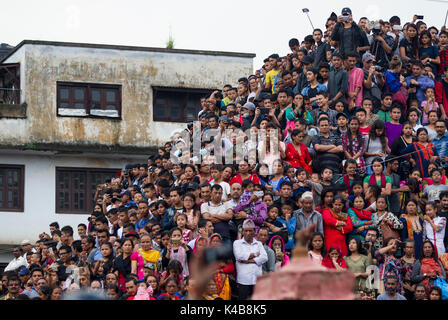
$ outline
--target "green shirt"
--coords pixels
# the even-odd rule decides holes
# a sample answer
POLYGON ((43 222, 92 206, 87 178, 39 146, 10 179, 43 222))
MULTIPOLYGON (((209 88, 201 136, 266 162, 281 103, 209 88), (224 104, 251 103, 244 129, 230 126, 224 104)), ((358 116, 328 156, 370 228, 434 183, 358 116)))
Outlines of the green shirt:
POLYGON ((391 120, 390 112, 388 111, 383 111, 381 108, 377 113, 379 119, 383 121, 384 122, 390 122, 391 120))
MULTIPOLYGON (((351 256, 347 256, 343 257, 349 270, 353 272, 354 273, 365 273, 368 266, 372 264, 372 263, 368 256, 364 255, 360 255, 360 258, 357 260, 352 260, 351 256)), ((356 277, 355 287, 355 291, 357 291, 365 289, 366 287, 365 282, 366 284, 366 278, 360 277, 356 277)))
MULTIPOLYGON (((386 176, 386 184, 389 183, 393 184, 391 179, 387 174, 386 176)), ((365 183, 369 184, 369 181, 371 176, 366 176, 363 181, 365 183)), ((377 184, 380 188, 381 186, 381 179, 379 180, 377 180, 377 184)))

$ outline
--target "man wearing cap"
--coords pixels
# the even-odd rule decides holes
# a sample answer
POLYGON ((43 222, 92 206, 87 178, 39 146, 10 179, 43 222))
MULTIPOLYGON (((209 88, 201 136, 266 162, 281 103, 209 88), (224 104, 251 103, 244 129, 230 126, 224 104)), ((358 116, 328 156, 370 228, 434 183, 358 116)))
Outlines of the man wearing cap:
POLYGON ((251 297, 258 276, 262 276, 262 266, 268 259, 267 254, 262 243, 258 241, 254 238, 255 232, 255 225, 253 221, 247 218, 243 223, 242 230, 243 238, 234 242, 233 245, 233 252, 235 257, 237 277, 236 281, 238 285, 238 292, 239 300, 245 300, 251 297))
POLYGON ((363 87, 363 99, 371 99, 373 103, 375 100, 375 105, 379 106, 381 98, 381 91, 380 87, 384 86, 384 79, 381 72, 376 71, 373 64, 374 58, 370 52, 363 53, 362 59, 364 76, 363 87))
POLYGON ((306 228, 313 224, 316 224, 316 229, 314 231, 323 233, 323 224, 322 215, 318 211, 314 210, 314 201, 312 192, 306 190, 302 195, 298 202, 301 202, 302 206, 301 208, 293 212, 293 215, 296 219, 296 233, 300 231, 301 229, 306 228))
POLYGON ((21 281, 22 285, 22 289, 24 289, 24 284, 26 284, 28 280, 29 280, 31 276, 30 271, 27 267, 23 266, 21 266, 18 270, 18 275, 21 281))
POLYGON ((15 247, 13 250, 14 259, 5 267, 4 272, 16 270, 22 266, 28 267, 27 266, 28 264, 26 259, 24 255, 23 256, 23 251, 22 247, 15 247))
POLYGON ((28 253, 31 254, 35 252, 37 252, 35 248, 32 245, 30 240, 23 240, 21 244, 21 245, 23 249, 23 254, 25 257, 28 253))
POLYGON ((338 18, 335 26, 331 35, 331 39, 335 41, 339 41, 339 52, 345 60, 347 53, 357 53, 361 54, 365 51, 369 50, 370 46, 365 32, 354 22, 352 16, 352 12, 350 8, 343 8, 341 14, 338 18))
POLYGON ((246 102, 241 108, 242 118, 243 116, 243 121, 241 129, 244 131, 245 131, 250 128, 254 119, 255 115, 255 105, 251 102, 246 102))

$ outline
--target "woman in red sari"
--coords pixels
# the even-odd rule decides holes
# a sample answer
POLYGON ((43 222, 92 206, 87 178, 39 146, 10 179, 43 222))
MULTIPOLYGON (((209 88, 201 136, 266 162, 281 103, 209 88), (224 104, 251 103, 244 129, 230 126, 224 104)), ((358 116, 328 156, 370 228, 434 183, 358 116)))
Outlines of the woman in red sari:
POLYGON ((284 160, 289 163, 295 168, 300 167, 304 168, 306 170, 311 174, 313 173, 310 166, 312 160, 307 147, 301 142, 305 136, 304 132, 298 129, 294 129, 291 134, 293 142, 288 144, 286 147, 286 156, 284 160))
POLYGON ((328 248, 333 248, 337 246, 339 247, 343 258, 343 256, 347 255, 348 251, 346 243, 347 234, 351 232, 353 228, 352 222, 350 218, 347 214, 342 212, 342 208, 344 207, 344 200, 342 196, 335 196, 333 206, 331 209, 325 209, 322 214, 324 231, 325 246, 328 248))
MULTIPOLYGON (((235 277, 235 267, 232 260, 227 261, 219 261, 216 272, 213 278, 216 284, 217 288, 217 293, 220 298, 224 300, 231 300, 231 294, 230 277, 235 277)), ((209 248, 217 248, 222 246, 222 238, 217 232, 211 235, 209 242, 209 248)))
POLYGON ((331 247, 328 252, 324 259, 322 261, 322 266, 327 267, 325 268, 331 269, 342 270, 347 269, 347 266, 344 259, 340 249, 339 246, 335 245, 335 246, 331 247))

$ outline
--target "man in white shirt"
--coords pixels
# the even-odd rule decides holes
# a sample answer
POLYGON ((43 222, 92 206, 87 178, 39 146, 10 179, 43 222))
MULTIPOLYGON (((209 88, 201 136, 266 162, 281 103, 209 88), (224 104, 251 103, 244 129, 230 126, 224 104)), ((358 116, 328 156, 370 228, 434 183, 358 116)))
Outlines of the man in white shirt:
POLYGON ((233 250, 236 261, 236 268, 239 300, 246 300, 252 295, 258 276, 262 275, 262 266, 268 259, 267 254, 262 243, 254 239, 255 231, 255 225, 253 221, 247 218, 243 223, 243 239, 237 240, 233 243, 233 250))
POLYGON ((15 247, 13 250, 14 259, 8 264, 4 270, 4 272, 17 270, 19 267, 23 266, 27 267, 27 261, 23 254, 23 249, 20 247, 15 247))

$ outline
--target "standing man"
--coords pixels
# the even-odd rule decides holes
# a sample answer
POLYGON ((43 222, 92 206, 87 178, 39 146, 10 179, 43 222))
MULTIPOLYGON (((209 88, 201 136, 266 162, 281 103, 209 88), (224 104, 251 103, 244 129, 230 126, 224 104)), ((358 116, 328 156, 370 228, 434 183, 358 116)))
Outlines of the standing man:
POLYGON ((236 261, 237 280, 239 300, 246 300, 251 297, 258 276, 262 275, 262 266, 268 259, 267 254, 262 243, 254 239, 255 231, 255 225, 253 221, 247 218, 243 223, 243 239, 237 240, 233 243, 233 250, 236 261))
POLYGON ((330 106, 334 105, 336 101, 341 100, 345 102, 346 101, 345 97, 348 90, 348 73, 343 68, 343 62, 342 55, 338 53, 334 53, 331 60, 334 69, 330 72, 328 82, 328 86, 327 86, 330 97, 329 104, 330 106))
POLYGON ((269 228, 265 226, 261 226, 259 230, 256 239, 262 243, 265 250, 267 254, 268 259, 262 266, 262 270, 263 274, 276 271, 275 270, 275 253, 267 244, 267 242, 269 238, 269 228))
POLYGON ((331 39, 339 42, 339 49, 342 56, 346 58, 348 53, 357 53, 361 55, 370 48, 369 42, 366 34, 353 20, 352 16, 352 12, 350 8, 343 8, 340 16, 337 18, 337 22, 331 35, 331 39))
POLYGON ((346 61, 349 79, 348 82, 348 94, 347 92, 348 107, 350 112, 356 107, 360 107, 362 103, 363 93, 363 87, 364 73, 362 69, 357 67, 356 66, 358 59, 358 55, 355 53, 348 53, 346 61))
POLYGON ((323 224, 322 215, 318 211, 314 210, 314 201, 312 192, 308 191, 302 194, 301 199, 302 204, 302 208, 299 209, 293 212, 293 215, 296 219, 296 233, 300 231, 301 229, 306 228, 313 224, 316 224, 316 229, 314 230, 323 234, 323 224))

